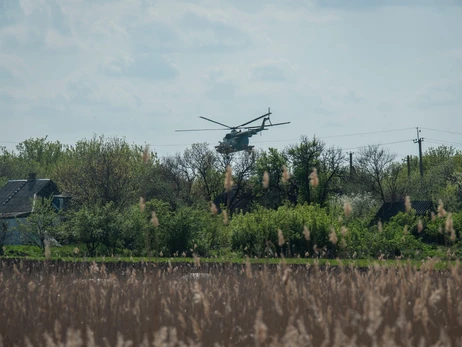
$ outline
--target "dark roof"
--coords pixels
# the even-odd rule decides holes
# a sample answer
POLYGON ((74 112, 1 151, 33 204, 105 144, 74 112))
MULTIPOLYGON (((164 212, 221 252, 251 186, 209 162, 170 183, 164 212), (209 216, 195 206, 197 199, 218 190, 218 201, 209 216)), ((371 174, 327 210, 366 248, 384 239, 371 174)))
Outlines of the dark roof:
POLYGON ((33 199, 35 194, 41 197, 48 197, 54 194, 58 193, 56 185, 49 179, 30 179, 28 180, 24 179, 22 180, 11 180, 6 183, 7 184, 0 189, 0 218, 11 218, 26 215, 32 212, 32 206, 31 199, 33 199))
MULTIPOLYGON (((400 212, 405 212, 405 201, 400 201, 398 202, 387 202, 383 204, 377 213, 375 217, 376 221, 380 220, 383 222, 389 221, 392 217, 396 215, 400 212)), ((425 215, 431 211, 435 211, 435 204, 431 201, 424 200, 422 201, 411 201, 411 208, 415 210, 417 215, 425 215)))

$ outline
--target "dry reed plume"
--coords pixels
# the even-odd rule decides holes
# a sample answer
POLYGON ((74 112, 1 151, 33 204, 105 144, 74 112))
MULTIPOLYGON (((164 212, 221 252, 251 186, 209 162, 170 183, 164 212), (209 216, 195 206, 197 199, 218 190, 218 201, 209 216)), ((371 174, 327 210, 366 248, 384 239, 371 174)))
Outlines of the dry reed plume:
POLYGON ((317 187, 319 184, 319 179, 317 173, 317 169, 315 168, 313 168, 313 170, 309 176, 310 180, 310 183, 313 187, 317 187))
POLYGON ((423 228, 423 223, 421 219, 420 218, 417 225, 417 229, 420 234, 422 232, 424 227, 423 228))
POLYGON ((337 267, 325 266, 251 265, 248 259, 243 265, 203 264, 196 258, 196 264, 114 263, 76 263, 3 260, 0 267, 0 346, 243 346, 462 346, 462 298, 460 294, 462 275, 458 263, 449 270, 434 270, 434 262, 428 261, 418 270, 408 265, 387 268, 376 265, 364 269, 341 265, 337 267))
POLYGON ((411 210, 411 201, 409 196, 407 194, 405 197, 405 209, 406 213, 409 213, 411 210))
POLYGON ((348 201, 344 203, 344 214, 348 219, 352 212, 352 207, 349 201, 348 201))
POLYGON ((149 148, 148 144, 147 146, 145 146, 142 156, 142 159, 144 163, 147 163, 150 159, 149 148))
POLYGON ((139 205, 140 211, 144 212, 143 211, 145 210, 146 204, 144 197, 141 196, 140 199, 139 205))
POLYGON ((159 225, 159 221, 155 211, 152 211, 151 223, 152 223, 154 227, 158 227, 159 225))
POLYGON ((263 175, 263 177, 262 184, 264 189, 268 189, 269 185, 269 175, 267 171, 265 171, 263 175))
POLYGON ((211 202, 210 209, 211 213, 214 215, 216 215, 218 212, 217 205, 216 207, 215 203, 211 202))
POLYGON ((229 222, 229 219, 227 210, 223 210, 222 212, 223 218, 223 222, 226 226, 229 222))
POLYGON ((224 187, 227 193, 228 192, 231 190, 234 183, 232 177, 232 170, 230 166, 228 164, 226 171, 224 186, 224 187))
POLYGON ((290 180, 290 173, 285 165, 283 165, 283 169, 282 178, 283 182, 286 183, 290 180))
POLYGON ((279 228, 278 233, 278 244, 280 247, 283 246, 283 245, 285 241, 284 242, 284 237, 282 232, 279 228))

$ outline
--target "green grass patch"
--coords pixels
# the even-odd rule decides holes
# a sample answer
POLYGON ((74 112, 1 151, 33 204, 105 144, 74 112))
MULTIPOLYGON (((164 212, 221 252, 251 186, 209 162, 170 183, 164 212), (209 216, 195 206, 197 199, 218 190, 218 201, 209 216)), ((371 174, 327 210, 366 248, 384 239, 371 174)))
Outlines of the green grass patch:
MULTIPOLYGON (((218 256, 207 258, 199 257, 200 263, 222 263, 245 264, 247 260, 252 264, 280 264, 284 261, 287 265, 324 266, 352 266, 361 268, 365 268, 377 266, 384 267, 395 267, 410 266, 418 269, 428 261, 412 259, 341 259, 307 258, 247 258, 238 256, 228 255, 226 256, 218 256)), ((139 262, 172 263, 172 264, 183 263, 195 263, 194 257, 141 257, 119 256, 109 256, 87 257, 80 252, 76 253, 74 249, 85 249, 80 245, 67 245, 60 247, 51 247, 51 255, 50 260, 81 262, 130 262, 134 263, 139 262)), ((6 246, 3 258, 25 259, 30 260, 44 261, 45 258, 40 248, 36 246, 6 246)), ((456 264, 457 260, 448 260, 441 258, 435 258, 434 269, 446 269, 456 264)))

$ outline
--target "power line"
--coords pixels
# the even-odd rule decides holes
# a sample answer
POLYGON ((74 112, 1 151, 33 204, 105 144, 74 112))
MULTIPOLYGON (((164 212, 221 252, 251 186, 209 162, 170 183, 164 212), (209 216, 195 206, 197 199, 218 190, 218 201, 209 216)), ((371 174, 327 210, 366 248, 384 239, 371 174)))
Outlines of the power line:
MULTIPOLYGON (((376 144, 377 146, 381 146, 393 144, 402 143, 412 141, 412 139, 407 139, 409 140, 405 140, 390 142, 388 143, 376 144)), ((360 149, 368 146, 370 145, 365 145, 363 146, 351 148, 346 148, 342 150, 349 150, 360 149)))
POLYGON ((384 133, 400 131, 413 129, 415 128, 402 128, 398 129, 394 129, 377 131, 372 132, 356 133, 352 134, 336 135, 320 137, 320 139, 333 138, 341 137, 358 136, 369 135, 373 134, 384 133))
MULTIPOLYGON (((318 137, 318 139, 323 139, 345 137, 371 135, 381 133, 385 133, 401 131, 413 129, 415 128, 400 128, 398 129, 393 129, 377 131, 357 133, 347 134, 343 134, 327 136, 318 137)), ((146 144, 152 147, 177 147, 188 146, 192 143, 184 143, 182 144, 146 144)), ((299 138, 295 139, 275 140, 253 141, 253 143, 272 143, 287 142, 298 141, 301 139, 299 138)), ((391 144, 407 142, 412 140, 403 140, 401 141, 397 141, 381 144, 377 144, 381 146, 391 144)), ((22 142, 8 141, 0 141, 2 143, 11 143, 18 144, 22 142)), ((358 149, 366 146, 360 146, 359 147, 349 148, 343 150, 358 149)))
POLYGON ((438 132, 449 133, 453 134, 462 135, 462 133, 458 132, 443 130, 441 130, 429 128, 422 127, 421 129, 422 129, 438 132))
MULTIPOLYGON (((325 136, 318 137, 318 139, 338 138, 342 137, 361 136, 382 133, 394 132, 399 131, 409 130, 415 128, 401 128, 399 129, 393 129, 377 131, 357 133, 348 134, 344 134, 325 136)), ((257 141, 253 141, 253 143, 265 143, 284 142, 297 141, 301 138, 297 138, 295 139, 275 140, 257 141)), ((161 147, 165 147, 186 146, 191 144, 156 144, 158 145, 148 144, 151 146, 161 147)), ((0 141, 0 143, 11 143, 18 144, 22 142, 10 141, 0 141)))
POLYGON ((462 145, 462 143, 450 141, 441 140, 428 138, 426 139, 429 140, 432 142, 440 143, 445 144, 449 144, 462 145))
MULTIPOLYGON (((399 131, 410 130, 415 129, 411 127, 410 128, 406 128, 394 129, 377 131, 369 132, 347 134, 345 134, 326 136, 316 137, 319 139, 337 138, 341 137, 362 136, 367 135, 371 135, 381 133, 395 132, 399 131)), ((257 141, 253 141, 253 143, 265 143, 280 142, 284 142, 297 141, 301 139, 299 138, 295 139, 275 140, 257 141)))

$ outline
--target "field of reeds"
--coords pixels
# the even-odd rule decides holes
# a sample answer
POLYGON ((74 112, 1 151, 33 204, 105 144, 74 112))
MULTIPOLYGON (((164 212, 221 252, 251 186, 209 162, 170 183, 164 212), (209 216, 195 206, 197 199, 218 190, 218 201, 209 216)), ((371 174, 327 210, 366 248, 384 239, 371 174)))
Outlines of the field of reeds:
POLYGON ((462 346, 462 272, 457 263, 447 269, 437 269, 433 260, 426 261, 419 269, 402 263, 387 267, 376 265, 363 268, 348 266, 271 264, 252 265, 248 262, 241 264, 201 264, 197 258, 195 264, 114 263, 40 261, 5 259, 0 262, 0 346, 273 346, 462 346))

